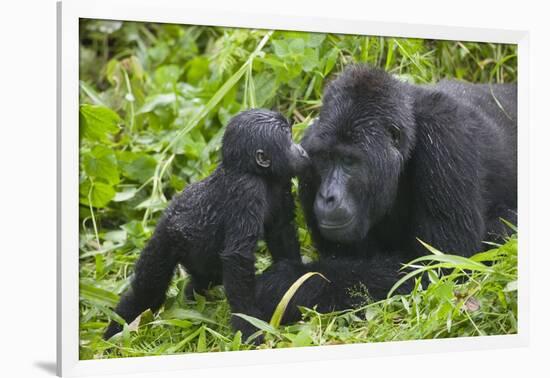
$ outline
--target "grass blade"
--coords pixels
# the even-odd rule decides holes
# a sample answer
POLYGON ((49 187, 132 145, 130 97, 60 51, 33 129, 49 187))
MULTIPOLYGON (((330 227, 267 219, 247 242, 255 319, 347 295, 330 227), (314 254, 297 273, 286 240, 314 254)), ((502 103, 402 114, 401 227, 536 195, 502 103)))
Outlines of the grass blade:
POLYGON ((279 327, 280 323, 288 305, 290 301, 293 297, 302 284, 311 277, 315 275, 319 275, 328 282, 330 281, 320 273, 316 272, 308 272, 295 281, 282 297, 275 310, 270 321, 270 325, 274 327, 279 327))

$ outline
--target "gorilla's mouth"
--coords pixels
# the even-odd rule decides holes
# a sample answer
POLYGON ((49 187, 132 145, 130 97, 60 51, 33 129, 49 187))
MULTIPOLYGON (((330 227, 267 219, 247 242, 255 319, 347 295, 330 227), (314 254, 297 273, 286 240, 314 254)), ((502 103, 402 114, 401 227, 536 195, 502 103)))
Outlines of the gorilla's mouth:
POLYGON ((337 223, 329 222, 323 222, 319 221, 318 224, 320 228, 328 230, 339 230, 348 228, 354 221, 355 219, 355 215, 353 215, 348 219, 337 223))

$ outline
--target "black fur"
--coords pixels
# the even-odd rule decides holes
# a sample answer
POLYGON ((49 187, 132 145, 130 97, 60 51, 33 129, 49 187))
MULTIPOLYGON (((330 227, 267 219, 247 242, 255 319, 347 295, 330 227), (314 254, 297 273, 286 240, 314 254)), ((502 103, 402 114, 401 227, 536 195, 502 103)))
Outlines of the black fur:
MULTIPOLYGON (((323 274, 333 271, 332 264, 338 261, 339 269, 331 279, 336 288, 321 295, 303 298, 301 305, 317 304, 320 308, 349 306, 349 297, 334 294, 352 281, 390 288, 397 279, 397 274, 378 275, 377 271, 388 272, 383 261, 366 265, 360 262, 370 260, 372 255, 383 254, 393 261, 405 262, 428 252, 417 240, 418 238, 447 253, 469 256, 482 249, 484 240, 497 241, 506 231, 499 217, 516 223, 517 195, 517 97, 515 84, 500 84, 486 85, 447 81, 425 86, 412 85, 399 81, 381 70, 359 65, 349 68, 327 87, 319 119, 306 130, 302 144, 310 156, 314 168, 300 177, 300 197, 313 240, 321 255, 321 265, 309 265, 306 270, 320 269, 323 274), (359 275, 351 273, 358 269, 365 269, 359 275)), ((288 287, 292 277, 285 273, 278 277, 273 274, 260 278, 257 295, 261 298, 274 295, 273 287, 288 287)), ((286 270, 275 266, 272 271, 286 270)))
MULTIPOLYGON (((286 259, 299 260, 299 248, 294 221, 294 203, 291 193, 291 177, 299 172, 308 162, 307 155, 301 147, 293 143, 288 122, 278 113, 265 110, 253 110, 240 113, 227 126, 222 143, 222 162, 212 174, 202 181, 190 185, 179 195, 172 200, 158 224, 152 237, 138 259, 131 287, 122 297, 115 311, 128 323, 146 309, 157 310, 162 304, 175 267, 179 262, 191 276, 191 282, 186 289, 187 295, 192 295, 193 290, 200 293, 211 286, 223 283, 232 312, 260 316, 254 300, 255 273, 254 266, 254 254, 258 240, 264 239, 275 261, 286 259)), ((251 325, 235 315, 231 322, 246 337, 256 330, 251 325)), ((112 321, 103 337, 108 338, 121 330, 121 325, 112 321)))
MULTIPOLYGON (((381 254, 377 254, 365 259, 359 258, 326 258, 305 265, 298 261, 292 261, 288 260, 276 263, 257 278, 256 297, 258 306, 262 311, 261 315, 264 320, 269 321, 279 301, 294 282, 307 272, 320 272, 324 276, 314 275, 307 279, 300 287, 292 298, 282 319, 282 323, 291 323, 301 319, 301 314, 297 306, 313 308, 322 313, 353 308, 374 301, 384 299, 396 281, 401 266, 398 258, 381 254)), ((404 294, 412 290, 413 280, 408 280, 396 289, 395 294, 404 294)))

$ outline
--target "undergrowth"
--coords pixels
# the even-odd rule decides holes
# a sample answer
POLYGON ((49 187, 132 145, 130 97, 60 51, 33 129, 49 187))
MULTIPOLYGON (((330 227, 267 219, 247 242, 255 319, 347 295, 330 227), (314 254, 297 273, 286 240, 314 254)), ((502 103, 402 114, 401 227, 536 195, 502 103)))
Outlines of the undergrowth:
MULTIPOLYGON (((145 312, 119 335, 106 342, 101 337, 108 320, 117 316, 112 310, 121 294, 128 286, 136 259, 154 229, 157 220, 170 198, 190 183, 206 177, 219 162, 219 149, 224 126, 231 117, 242 110, 253 107, 267 107, 280 111, 294 123, 294 138, 299 141, 304 130, 318 114, 324 85, 348 64, 360 62, 384 68, 399 78, 414 83, 431 83, 447 78, 483 83, 514 82, 517 77, 516 45, 360 36, 107 21, 81 20, 80 28, 80 359, 156 355, 174 353, 244 350, 257 347, 248 344, 229 325, 230 311, 221 287, 211 289, 208 298, 197 296, 193 302, 184 299, 182 290, 188 278, 182 268, 176 272, 168 293, 168 300, 158 313, 145 312)), ((503 245, 466 259, 426 248, 426 258, 412 264, 408 269, 421 269, 425 279, 417 279, 415 289, 409 295, 395 295, 379 302, 366 302, 362 308, 323 315, 312 309, 303 309, 303 321, 289 326, 279 326, 276 315, 270 324, 250 318, 265 334, 263 348, 503 334, 517 333, 517 239, 515 235, 503 245)), ((301 213, 298 209, 297 220, 302 254, 306 260, 317 258, 301 213)), ((262 272, 271 262, 264 244, 259 243, 257 257, 257 270, 262 272)))

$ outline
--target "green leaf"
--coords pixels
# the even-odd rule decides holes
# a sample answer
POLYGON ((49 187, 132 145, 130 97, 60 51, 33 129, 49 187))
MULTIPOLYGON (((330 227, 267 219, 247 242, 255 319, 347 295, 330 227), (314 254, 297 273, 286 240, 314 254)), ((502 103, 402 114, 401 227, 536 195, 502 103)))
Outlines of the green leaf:
POLYGON ((166 325, 173 326, 181 328, 190 328, 194 323, 188 320, 172 319, 162 319, 151 322, 150 324, 155 325, 166 325))
POLYGON ((280 323, 282 319, 286 309, 290 301, 302 284, 311 277, 315 275, 319 275, 320 276, 327 281, 328 281, 321 273, 315 272, 308 272, 295 281, 286 292, 281 299, 278 304, 274 312, 270 321, 270 325, 273 327, 279 327, 280 323))
POLYGON ((209 318, 197 311, 193 310, 178 308, 174 308, 176 309, 171 309, 162 313, 162 319, 178 319, 183 320, 183 319, 192 321, 195 323, 204 323, 217 324, 213 319, 209 318))
POLYGON ((304 329, 303 329, 295 335, 292 335, 292 346, 295 347, 302 347, 309 346, 313 345, 313 341, 310 330, 306 328, 304 329))
POLYGON ((305 43, 304 39, 299 38, 298 39, 294 39, 289 43, 288 48, 289 52, 296 55, 300 55, 304 53, 305 43))
POLYGON ((326 34, 322 33, 308 33, 309 37, 307 41, 307 46, 315 48, 321 45, 325 39, 326 38, 326 34))
POLYGON ((305 50, 305 51, 302 63, 304 72, 309 72, 313 70, 314 70, 319 62, 318 55, 318 51, 314 49, 309 48, 305 50))
POLYGON ((440 251, 428 244, 424 242, 418 238, 416 239, 427 249, 432 253, 436 255, 443 255, 443 252, 440 251))
POLYGON ((139 181, 137 182, 143 183, 154 175, 157 163, 155 159, 149 155, 145 153, 140 153, 138 154, 127 155, 128 159, 122 164, 123 174, 125 176, 132 180, 139 181))
POLYGON ((278 332, 273 326, 266 322, 262 320, 245 314, 239 313, 233 313, 233 315, 237 316, 247 321, 254 326, 259 329, 266 332, 274 335, 278 335, 278 332))
POLYGON ((120 192, 117 192, 114 198, 113 199, 114 202, 123 202, 129 200, 133 198, 137 192, 137 188, 133 187, 129 187, 120 192))
POLYGON ((451 255, 440 255, 429 255, 420 257, 415 259, 407 264, 407 266, 416 264, 417 262, 432 261, 444 263, 446 268, 451 268, 466 269, 475 271, 488 272, 494 271, 489 267, 483 264, 461 256, 451 255))
POLYGON ((438 285, 434 288, 433 295, 437 298, 441 300, 450 300, 454 298, 454 296, 453 292, 454 286, 453 282, 449 281, 447 281, 438 285))
POLYGON ((228 79, 224 83, 210 99, 206 105, 192 118, 186 126, 179 130, 177 135, 172 140, 168 147, 163 151, 166 151, 171 148, 177 142, 179 138, 186 134, 199 124, 199 123, 224 97, 242 77, 249 68, 257 54, 261 51, 273 33, 271 31, 266 33, 254 51, 250 55, 246 62, 228 79))
POLYGON ((286 57, 289 53, 288 46, 285 40, 273 40, 272 43, 273 49, 274 47, 274 52, 276 56, 281 58, 286 57))
POLYGON ((175 353, 179 351, 187 344, 198 336, 203 328, 199 327, 198 329, 190 334, 177 344, 175 346, 171 347, 166 350, 167 353, 175 353))
POLYGON ((109 202, 115 197, 116 193, 115 189, 110 184, 99 182, 94 182, 92 186, 88 180, 80 185, 80 203, 86 205, 91 205, 97 208, 102 208, 106 207, 109 202))
POLYGON ((174 65, 163 65, 156 70, 154 74, 154 80, 157 86, 163 90, 168 89, 172 89, 175 82, 177 82, 182 73, 182 69, 178 66, 174 65))
POLYGON ((240 349, 242 342, 242 335, 241 331, 237 331, 234 335, 233 340, 232 339, 230 350, 235 351, 241 350, 240 349))
POLYGON ((329 53, 326 59, 325 67, 324 69, 323 76, 325 77, 331 72, 335 65, 339 54, 339 49, 335 46, 329 53))
POLYGON ((79 114, 80 116, 80 132, 83 137, 96 141, 109 142, 108 136, 119 131, 119 124, 121 120, 118 114, 105 106, 85 104, 80 106, 79 114))
POLYGON ((96 179, 102 179, 111 184, 116 184, 120 181, 116 157, 113 150, 102 145, 96 145, 90 153, 84 155, 83 159, 84 161, 84 170, 89 177, 96 179))
POLYGON ((79 81, 80 88, 94 103, 94 105, 106 106, 101 99, 98 94, 90 85, 83 81, 79 81))
POLYGON ((204 326, 202 326, 200 331, 197 343, 197 352, 202 352, 206 351, 206 339, 205 330, 204 326))
POLYGON ((154 110, 159 107, 168 106, 172 106, 175 101, 176 101, 176 97, 174 93, 165 93, 161 94, 158 94, 148 97, 142 107, 138 110, 136 114, 141 114, 150 112, 154 110))
POLYGON ((276 77, 273 73, 269 72, 262 72, 256 77, 255 82, 256 95, 257 107, 262 107, 275 97, 277 88, 276 77))
POLYGON ((119 300, 119 296, 107 290, 88 284, 80 283, 79 288, 79 295, 84 298, 93 302, 98 302, 112 307, 116 306, 119 300))
POLYGON ((209 67, 209 63, 207 58, 199 56, 197 56, 190 61, 187 66, 187 70, 186 79, 190 84, 195 85, 199 83, 203 79, 207 78, 210 72, 209 67))
POLYGON ((513 280, 515 281, 508 282, 503 290, 504 292, 508 292, 517 291, 517 287, 518 283, 517 280, 513 280))

